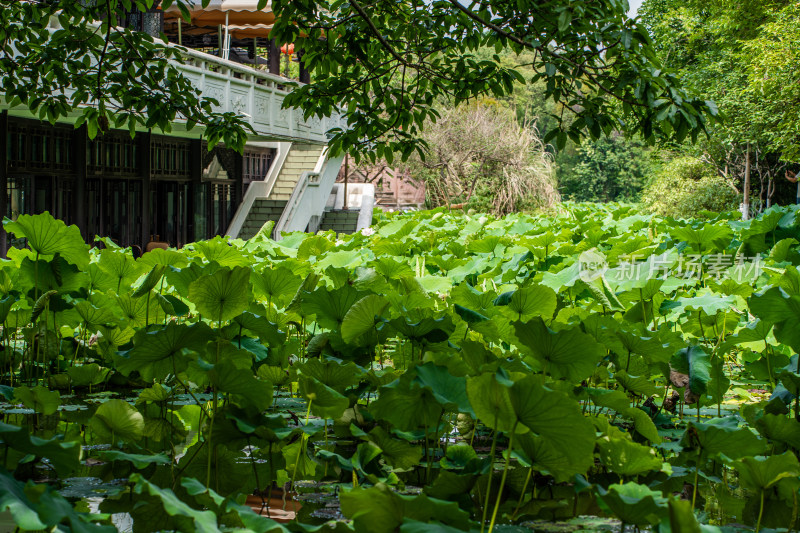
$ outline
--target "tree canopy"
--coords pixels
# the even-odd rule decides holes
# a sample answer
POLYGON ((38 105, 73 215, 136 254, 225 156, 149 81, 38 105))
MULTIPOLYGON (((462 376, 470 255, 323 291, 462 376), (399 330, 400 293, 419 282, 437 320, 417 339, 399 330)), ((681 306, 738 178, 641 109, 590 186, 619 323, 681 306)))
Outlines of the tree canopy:
MULTIPOLYGON (((545 97, 560 104, 557 125, 546 137, 560 146, 587 135, 595 138, 615 130, 640 132, 645 139, 697 137, 717 111, 714 104, 686 93, 677 77, 662 67, 646 29, 628 18, 626 0, 491 1, 469 4, 454 0, 380 2, 373 0, 274 0, 272 8, 278 16, 271 35, 279 44, 291 42, 304 51, 303 60, 312 73, 312 83, 295 89, 285 103, 302 109, 306 116, 321 116, 344 110, 348 128, 332 132, 331 149, 391 159, 396 152, 406 157, 423 146, 419 134, 425 122, 437 118, 436 103, 445 99, 455 103, 485 95, 503 96, 511 93, 516 82, 545 82, 545 97), (479 57, 478 51, 487 49, 532 52, 532 73, 527 80, 519 69, 479 57)), ((53 122, 77 110, 91 135, 113 127, 169 129, 177 118, 204 128, 206 137, 241 149, 249 129, 243 116, 213 111, 212 102, 182 77, 173 62, 181 60, 178 48, 118 25, 122 9, 151 9, 156 0, 99 0, 89 3, 62 0, 34 3, 0 0, 0 78, 6 98, 53 122), (50 18, 57 19, 62 29, 51 31, 50 18)), ((187 5, 188 0, 163 0, 162 7, 187 5)))

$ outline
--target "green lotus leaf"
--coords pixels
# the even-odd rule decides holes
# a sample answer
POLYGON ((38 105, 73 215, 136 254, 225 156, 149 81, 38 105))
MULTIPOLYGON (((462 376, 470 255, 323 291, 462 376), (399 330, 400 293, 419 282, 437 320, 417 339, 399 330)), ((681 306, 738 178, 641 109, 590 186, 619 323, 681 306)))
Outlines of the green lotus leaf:
MULTIPOLYGON (((232 450, 221 444, 215 444, 211 455, 211 471, 210 486, 215 488, 217 492, 223 495, 240 494, 244 492, 250 492, 254 486, 254 482, 251 463, 243 458, 239 452, 232 450)), ((183 477, 201 479, 205 482, 207 474, 209 444, 197 443, 187 449, 185 454, 178 463, 177 468, 183 470, 183 477)))
POLYGON ((389 464, 397 471, 411 470, 418 465, 422 456, 422 448, 419 446, 415 446, 401 439, 394 438, 382 428, 378 426, 371 430, 364 438, 366 438, 380 449, 385 460, 389 464))
POLYGON ((94 328, 117 322, 118 318, 109 306, 96 307, 88 301, 80 301, 75 306, 75 311, 79 314, 81 319, 90 327, 94 328))
MULTIPOLYGON (((78 469, 80 464, 79 459, 81 452, 80 442, 74 441, 63 442, 59 437, 46 439, 30 435, 27 429, 21 427, 0 422, 0 438, 6 446, 24 454, 30 454, 36 457, 47 459, 59 475, 66 475, 78 469)), ((0 467, 0 479, 4 477, 0 467)))
POLYGON ((411 374, 407 374, 387 385, 380 388, 378 398, 370 403, 369 411, 377 419, 386 420, 399 430, 409 431, 424 427, 431 428, 436 427, 444 411, 430 390, 412 383, 411 374))
POLYGON ((621 386, 626 390, 635 395, 647 397, 655 395, 658 391, 658 389, 653 382, 649 380, 646 376, 634 376, 629 374, 624 370, 620 370, 614 374, 614 377, 621 386))
POLYGON ((797 326, 800 321, 800 295, 790 294, 780 287, 773 287, 760 294, 752 296, 749 300, 750 311, 765 322, 775 325, 774 331, 775 337, 778 341, 788 345, 796 352, 800 352, 800 330, 797 326))
POLYGON ((496 298, 494 304, 500 306, 506 306, 511 313, 512 318, 519 321, 527 320, 535 316, 539 316, 548 320, 552 317, 557 305, 557 300, 555 292, 549 287, 542 285, 530 285, 514 291, 505 293, 496 298))
POLYGON ((312 377, 300 375, 298 381, 301 395, 310 403, 311 412, 322 418, 328 418, 335 419, 341 417, 343 412, 348 408, 349 402, 346 397, 312 377))
POLYGON ((152 387, 142 390, 137 399, 137 404, 145 402, 155 402, 157 403, 164 402, 171 398, 173 394, 173 390, 169 387, 160 383, 155 383, 152 387))
POLYGON ((154 497, 153 502, 159 504, 169 516, 182 518, 188 521, 187 526, 192 527, 192 530, 198 533, 217 533, 221 531, 217 526, 217 518, 214 512, 207 510, 197 510, 180 499, 172 490, 167 488, 163 489, 150 482, 139 474, 135 473, 130 476, 129 480, 133 485, 133 492, 137 494, 148 494, 154 497))
POLYGON ((340 493, 341 512, 353 521, 355 533, 392 533, 402 525, 404 518, 424 522, 435 520, 463 531, 469 528, 469 516, 467 512, 460 509, 455 502, 447 502, 431 498, 425 495, 407 496, 398 494, 382 483, 369 488, 356 488, 340 493))
POLYGON ((688 313, 694 316, 713 316, 722 311, 729 311, 737 304, 734 296, 725 296, 707 292, 705 294, 693 297, 683 297, 668 306, 661 306, 663 312, 668 310, 672 315, 679 315, 684 313, 688 313))
MULTIPOLYGON (((25 530, 43 530, 47 529, 47 525, 40 519, 36 504, 25 494, 25 490, 26 486, 16 480, 3 469, 0 472, 0 512, 4 513, 8 512, 13 520, 14 525, 25 530)), ((34 484, 29 481, 29 486, 34 484)))
POLYGON ((272 303, 285 306, 297 291, 303 280, 289 269, 281 266, 270 266, 254 274, 251 278, 256 295, 267 300, 272 303))
POLYGON ((383 296, 372 294, 360 299, 352 305, 343 318, 340 329, 344 342, 361 346, 369 344, 377 344, 376 326, 380 323, 389 303, 383 296))
POLYGON ((436 365, 431 363, 415 366, 412 372, 415 374, 414 383, 431 391, 436 401, 448 410, 453 408, 462 413, 474 414, 467 395, 466 386, 466 378, 453 376, 446 367, 436 365))
POLYGON ((690 346, 681 350, 673 356, 670 361, 670 365, 673 370, 688 375, 690 379, 688 387, 694 393, 698 395, 706 394, 707 386, 710 380, 711 361, 708 355, 701 346, 690 346))
POLYGON ((400 533, 461 533, 465 530, 462 529, 442 524, 435 521, 421 521, 405 518, 399 530, 400 533))
POLYGON ((680 444, 686 449, 697 449, 707 457, 714 457, 722 455, 732 459, 737 459, 742 457, 759 455, 765 451, 767 443, 748 428, 740 428, 736 417, 724 417, 710 420, 702 423, 696 422, 690 422, 680 444))
POLYGON ((273 389, 270 383, 257 379, 249 368, 245 369, 238 368, 234 363, 226 359, 214 365, 212 369, 208 371, 208 379, 218 391, 231 394, 245 405, 251 405, 260 410, 266 409, 272 403, 273 389))
POLYGON ((724 396, 730 387, 731 382, 725 372, 724 362, 721 358, 717 358, 711 365, 709 371, 710 380, 707 385, 706 389, 706 393, 710 402, 720 404, 724 400, 724 396))
POLYGON ((794 453, 788 451, 780 455, 745 457, 732 463, 733 467, 739 474, 739 481, 747 488, 759 491, 766 490, 785 478, 795 478, 800 476, 800 464, 794 453))
POLYGON ((59 391, 51 391, 43 386, 39 385, 34 387, 21 386, 14 388, 14 398, 36 412, 46 415, 50 415, 56 412, 61 402, 59 391))
POLYGON ((158 285, 162 278, 167 267, 166 265, 156 264, 151 269, 141 280, 138 284, 132 287, 133 290, 132 295, 133 298, 139 298, 145 295, 158 285))
POLYGON ((454 304, 453 308, 456 314, 469 325, 477 324, 483 322, 490 320, 488 317, 471 309, 462 306, 458 304, 454 304))
POLYGON ((390 321, 391 326, 395 328, 400 334, 416 342, 422 342, 435 343, 447 341, 455 328, 450 317, 446 315, 437 319, 429 317, 424 318, 416 322, 411 322, 407 317, 399 317, 390 321))
POLYGON ((555 451, 564 455, 570 464, 569 472, 551 471, 554 475, 566 475, 586 472, 593 463, 593 452, 595 445, 595 431, 592 424, 582 413, 578 403, 564 393, 551 390, 541 385, 540 379, 536 376, 528 376, 514 383, 510 389, 510 402, 519 422, 552 445, 555 451))
MULTIPOLYGON (((469 400, 476 417, 482 421, 486 426, 499 431, 510 432, 518 420, 511 398, 510 387, 512 383, 502 377, 499 381, 496 375, 491 373, 484 373, 479 376, 467 378, 466 387, 469 400)), ((527 429, 523 426, 517 430, 523 433, 527 429)))
POLYGON ((317 463, 310 457, 307 443, 307 437, 304 433, 301 438, 292 443, 281 448, 281 453, 285 463, 285 468, 287 472, 292 479, 309 479, 314 477, 316 471, 317 463))
POLYGON ((129 292, 116 296, 117 303, 124 318, 130 322, 132 327, 145 327, 146 323, 160 322, 165 317, 155 298, 150 298, 148 303, 148 298, 133 298, 129 292))
POLYGON ((50 260, 41 259, 37 261, 25 258, 20 265, 18 281, 16 285, 17 289, 28 289, 26 294, 33 299, 35 291, 39 295, 48 291, 55 291, 60 294, 71 293, 76 293, 87 287, 90 279, 88 275, 76 266, 69 263, 58 254, 50 260), (33 290, 34 285, 37 291, 33 290))
POLYGON ((647 472, 660 470, 662 466, 662 461, 653 448, 633 442, 628 434, 623 432, 609 423, 607 419, 600 417, 593 419, 594 424, 605 434, 597 440, 597 450, 601 462, 611 471, 624 476, 633 476, 642 474, 647 472))
POLYGON ((204 275, 210 274, 218 269, 218 265, 214 264, 206 265, 202 265, 198 262, 192 262, 182 268, 177 268, 170 265, 165 274, 167 281, 174 287, 177 294, 184 295, 188 294, 189 288, 192 282, 204 275))
POLYGON ((193 358, 185 352, 200 352, 215 335, 209 326, 201 321, 191 325, 169 323, 166 327, 150 332, 143 329, 136 332, 133 338, 134 347, 126 352, 121 352, 114 357, 117 370, 126 376, 135 370, 139 372, 143 379, 150 381, 154 379, 162 379, 167 375, 186 370, 189 360, 193 358))
POLYGON ((164 465, 169 465, 170 461, 168 457, 162 454, 148 455, 127 453, 117 450, 105 450, 100 452, 100 456, 104 459, 110 461, 122 461, 131 463, 137 469, 143 469, 153 464, 164 465))
POLYGON ((737 331, 736 333, 725 338, 724 342, 720 344, 719 353, 727 353, 735 346, 740 346, 757 350, 764 349, 766 344, 771 340, 771 332, 773 324, 760 319, 756 319, 737 331))
POLYGON ((156 293, 154 295, 159 305, 165 314, 172 316, 185 316, 189 314, 190 308, 179 298, 170 294, 163 295, 156 293))
POLYGON ((246 267, 236 267, 232 269, 224 267, 209 275, 202 276, 190 284, 187 299, 194 304, 197 310, 203 317, 216 322, 226 321, 240 314, 248 307, 251 295, 249 287, 250 269, 246 267))
POLYGON ((240 249, 229 244, 227 237, 217 236, 212 239, 193 243, 192 247, 204 257, 209 263, 214 262, 223 267, 242 267, 250 265, 250 261, 241 253, 240 249))
POLYGON ((188 264, 188 257, 184 252, 173 249, 154 248, 154 249, 143 254, 136 262, 140 264, 143 271, 150 271, 156 265, 165 265, 169 267, 181 268, 188 264))
POLYGON ((226 529, 230 522, 241 523, 245 530, 257 533, 289 533, 287 529, 280 524, 264 516, 258 515, 249 505, 237 503, 236 499, 230 496, 224 498, 216 492, 206 487, 196 479, 183 477, 180 484, 194 500, 199 507, 212 510, 217 517, 223 517, 221 521, 225 525, 220 529, 226 529))
POLYGON ((257 335, 262 342, 273 348, 278 348, 283 346, 286 342, 286 333, 276 324, 271 322, 266 318, 248 311, 247 310, 233 319, 234 322, 243 328, 249 330, 257 335))
POLYGON ((118 441, 133 442, 138 441, 142 436, 144 428, 144 420, 142 414, 124 400, 112 399, 98 406, 90 422, 90 426, 96 437, 105 442, 109 442, 114 446, 118 441))
POLYGON ((599 498, 611 511, 617 517, 625 524, 632 524, 638 526, 655 525, 669 516, 668 500, 661 492, 652 490, 646 486, 633 482, 629 482, 621 485, 617 484, 609 486, 607 491, 600 489, 599 498))
POLYGON ((755 422, 755 426, 761 435, 771 440, 787 444, 794 449, 800 449, 800 422, 794 419, 788 418, 782 415, 769 414, 767 413, 755 422))
POLYGON ((77 387, 97 385, 105 381, 111 369, 102 367, 95 363, 91 363, 78 366, 73 366, 67 369, 67 374, 70 378, 72 385, 77 387))
POLYGON ((454 304, 458 304, 467 308, 476 310, 485 314, 491 307, 495 299, 495 295, 494 291, 482 292, 476 289, 468 283, 462 283, 450 291, 450 299, 454 304))
POLYGON ((58 254, 72 264, 83 270, 88 269, 89 259, 88 247, 83 238, 78 227, 74 225, 68 226, 62 221, 52 217, 49 212, 45 212, 37 215, 20 215, 15 222, 5 217, 3 224, 5 231, 12 233, 18 238, 25 238, 29 247, 38 254, 45 256, 52 256, 58 254))
POLYGON ((127 250, 105 249, 100 252, 97 262, 98 268, 110 277, 112 288, 117 292, 121 292, 122 288, 129 286, 142 274, 144 265, 135 261, 131 253, 127 250))
POLYGON ((473 473, 465 474, 460 474, 446 470, 439 473, 433 483, 425 487, 425 493, 431 497, 449 501, 457 501, 457 497, 463 495, 470 493, 478 480, 479 476, 473 473))
POLYGON ((701 251, 711 249, 715 246, 722 246, 731 240, 732 232, 729 226, 725 223, 715 224, 703 223, 697 228, 688 225, 683 227, 669 229, 671 234, 676 240, 685 241, 692 245, 697 251, 701 251))
POLYGON ((533 361, 548 375, 558 378, 563 378, 574 383, 580 382, 592 374, 597 364, 605 354, 605 350, 589 335, 576 328, 564 329, 557 331, 553 331, 546 326, 541 318, 536 318, 526 323, 518 322, 514 323, 515 333, 521 344, 533 357, 533 361))
POLYGON ((669 517, 670 533, 702 533, 703 530, 698 522, 692 509, 691 502, 687 500, 670 499, 668 503, 669 511, 669 517))
POLYGON ((302 308, 309 315, 315 315, 318 323, 321 327, 333 330, 339 330, 347 313, 351 308, 359 299, 359 295, 357 291, 348 285, 330 291, 324 288, 320 288, 304 296, 302 300, 302 308))
POLYGON ((34 484, 31 480, 24 484, 18 482, 8 473, 0 467, 0 512, 8 511, 13 521, 9 530, 17 529, 30 530, 45 530, 49 531, 68 528, 72 531, 84 533, 112 533, 118 530, 112 525, 96 525, 97 517, 86 512, 79 512, 74 509, 72 503, 62 496, 57 491, 45 484, 34 484))
POLYGON ((298 371, 305 376, 313 378, 325 385, 340 393, 344 393, 346 389, 358 384, 365 375, 364 369, 351 362, 344 362, 333 359, 308 358, 305 362, 294 366, 298 371))

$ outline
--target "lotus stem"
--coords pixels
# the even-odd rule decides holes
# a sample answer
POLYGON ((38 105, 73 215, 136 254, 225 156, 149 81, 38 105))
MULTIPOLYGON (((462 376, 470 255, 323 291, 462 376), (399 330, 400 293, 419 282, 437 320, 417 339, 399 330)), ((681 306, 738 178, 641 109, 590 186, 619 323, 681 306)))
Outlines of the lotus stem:
POLYGON ((529 483, 532 477, 533 469, 532 465, 528 470, 528 472, 521 493, 514 511, 512 515, 512 521, 515 519, 521 507, 524 497, 526 491, 529 483))
POLYGON ((513 441, 515 432, 517 425, 516 421, 512 427, 512 428, 509 440, 503 472, 499 488, 489 527, 489 533, 492 533, 495 523, 498 511, 502 498, 502 493, 507 476, 509 466, 513 447, 513 441))
POLYGON ((756 529, 756 533, 758 533, 760 530, 764 507, 765 493, 765 492, 762 488, 760 496, 760 502, 759 513, 757 521, 756 529))
POLYGON ((694 512, 696 502, 698 479, 700 460, 701 453, 698 450, 698 454, 697 458, 694 478, 693 489, 692 504, 691 508, 694 512))
POLYGON ((481 529, 481 533, 485 530, 486 518, 490 499, 492 478, 494 463, 494 455, 496 450, 497 436, 498 432, 497 429, 497 410, 494 417, 494 431, 491 449, 489 459, 490 457, 490 467, 485 500, 482 512, 481 529))

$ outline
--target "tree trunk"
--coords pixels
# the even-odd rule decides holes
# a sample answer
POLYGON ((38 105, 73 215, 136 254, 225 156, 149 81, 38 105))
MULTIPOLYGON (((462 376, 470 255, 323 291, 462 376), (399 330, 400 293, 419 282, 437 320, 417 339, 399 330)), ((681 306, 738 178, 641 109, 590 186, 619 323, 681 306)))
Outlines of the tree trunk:
POLYGON ((750 147, 750 143, 748 143, 747 148, 745 165, 742 210, 742 216, 743 220, 749 220, 750 202, 750 175, 751 169, 750 158, 751 154, 750 147))

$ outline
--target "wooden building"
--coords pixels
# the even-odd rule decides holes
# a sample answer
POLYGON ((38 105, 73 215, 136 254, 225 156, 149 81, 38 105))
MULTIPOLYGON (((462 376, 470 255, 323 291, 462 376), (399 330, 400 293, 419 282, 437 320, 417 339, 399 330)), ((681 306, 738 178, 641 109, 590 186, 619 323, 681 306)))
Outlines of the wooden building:
MULTIPOLYGON (((90 141, 85 129, 66 123, 52 124, 34 119, 26 108, 6 106, 0 97, 0 191, 0 213, 9 218, 46 211, 70 224, 76 224, 89 243, 97 235, 110 238, 117 244, 143 250, 154 240, 178 247, 186 243, 219 235, 245 236, 271 219, 277 223, 276 232, 311 229, 322 213, 342 158, 326 157, 327 130, 340 124, 340 117, 305 120, 299 111, 281 108, 288 80, 278 75, 280 55, 274 42, 261 38, 269 53, 262 66, 255 55, 251 64, 244 64, 236 54, 248 55, 232 45, 259 42, 258 33, 247 41, 217 40, 228 44, 224 54, 188 49, 179 68, 199 89, 220 102, 219 111, 245 114, 256 133, 250 137, 242 155, 220 145, 209 151, 197 131, 188 132, 178 123, 170 135, 141 131, 132 139, 127 131, 110 131, 90 141), (267 202, 272 208, 268 213, 259 208, 267 202)), ((164 14, 156 11, 129 17, 130 25, 140 25, 142 31, 164 28, 164 14)), ((255 8, 258 0, 213 0, 223 8, 226 1, 238 9, 255 8)), ((175 21, 168 16, 170 41, 182 39, 180 28, 175 36, 175 21)), ((4 233, 0 238, 0 252, 4 253, 9 243, 4 233)), ((207 34, 192 32, 192 26, 183 28, 195 37, 207 34)), ((299 72, 306 82, 308 75, 302 67, 299 72)))

